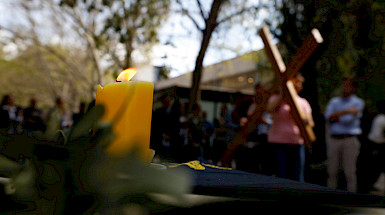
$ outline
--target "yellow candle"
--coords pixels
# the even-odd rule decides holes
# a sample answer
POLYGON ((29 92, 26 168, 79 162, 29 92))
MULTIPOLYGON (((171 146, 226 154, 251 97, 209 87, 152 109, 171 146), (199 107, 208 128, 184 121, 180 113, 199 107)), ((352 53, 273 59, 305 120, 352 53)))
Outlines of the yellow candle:
POLYGON ((139 151, 139 156, 145 161, 149 161, 151 155, 151 151, 149 147, 150 141, 151 123, 153 96, 153 91, 154 87, 152 83, 139 81, 128 81, 136 73, 135 69, 130 68, 122 72, 116 80, 121 82, 106 85, 104 88, 99 85, 97 86, 96 104, 103 104, 105 108, 105 113, 102 120, 113 122, 113 131, 115 135, 115 139, 107 149, 107 153, 114 156, 126 156, 135 146, 139 151))

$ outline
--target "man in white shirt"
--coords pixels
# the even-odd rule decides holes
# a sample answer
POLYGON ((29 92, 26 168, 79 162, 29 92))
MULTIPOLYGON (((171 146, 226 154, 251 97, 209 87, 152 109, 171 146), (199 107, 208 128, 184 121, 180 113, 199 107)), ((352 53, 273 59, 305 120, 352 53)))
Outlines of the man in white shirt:
POLYGON ((377 144, 384 144, 385 142, 385 100, 381 100, 376 103, 377 108, 379 112, 373 120, 372 124, 371 129, 368 135, 368 139, 377 144))

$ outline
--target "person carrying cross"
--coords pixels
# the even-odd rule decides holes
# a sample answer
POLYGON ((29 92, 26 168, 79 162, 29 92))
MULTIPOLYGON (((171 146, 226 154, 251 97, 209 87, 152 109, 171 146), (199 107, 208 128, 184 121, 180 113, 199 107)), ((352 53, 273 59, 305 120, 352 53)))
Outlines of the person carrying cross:
MULTIPOLYGON (((311 115, 311 109, 309 103, 305 100, 307 104, 305 104, 304 99, 299 97, 297 92, 301 90, 304 79, 297 76, 301 68, 323 40, 323 39, 320 33, 317 29, 312 29, 311 34, 304 42, 288 63, 287 68, 280 54, 278 49, 274 43, 271 34, 267 25, 264 25, 259 32, 260 35, 265 47, 266 54, 271 64, 272 69, 275 73, 277 82, 281 87, 280 94, 271 96, 270 111, 276 111, 281 104, 278 104, 282 101, 286 101, 285 110, 286 114, 282 118, 290 116, 290 120, 285 121, 292 123, 288 125, 295 127, 294 134, 298 135, 296 141, 292 143, 290 139, 280 140, 284 143, 291 143, 291 145, 302 145, 300 148, 309 146, 316 138, 313 131, 314 124, 311 115), (306 106, 309 108, 304 108, 306 106)), ((244 138, 255 128, 256 123, 246 123, 246 126, 236 135, 225 154, 222 156, 221 161, 224 162, 228 161, 231 157, 236 148, 240 146, 244 142, 244 138)), ((252 122, 260 119, 265 109, 265 105, 261 105, 258 111, 250 117, 252 122)), ((299 177, 293 177, 304 181, 304 169, 297 172, 299 177)), ((286 162, 282 161, 282 174, 286 175, 286 162)), ((293 173, 299 169, 294 167, 293 173)), ((261 103, 266 104, 266 99, 261 103)), ((277 120, 282 120, 277 115, 277 120)), ((290 127, 289 130, 294 128, 290 127)))
MULTIPOLYGON (((273 145, 275 151, 275 155, 277 159, 277 176, 279 177, 296 180, 302 182, 305 180, 305 142, 292 114, 290 104, 289 106, 287 99, 283 95, 281 88, 279 92, 270 97, 267 104, 266 110, 271 113, 273 121, 268 134, 268 142, 273 145)), ((312 110, 310 105, 307 100, 297 95, 292 99, 295 99, 299 106, 306 115, 303 120, 305 124, 314 127, 314 122, 312 116, 312 110)), ((297 75, 289 79, 293 84, 295 89, 298 93, 303 89, 304 77, 298 73, 297 75)))

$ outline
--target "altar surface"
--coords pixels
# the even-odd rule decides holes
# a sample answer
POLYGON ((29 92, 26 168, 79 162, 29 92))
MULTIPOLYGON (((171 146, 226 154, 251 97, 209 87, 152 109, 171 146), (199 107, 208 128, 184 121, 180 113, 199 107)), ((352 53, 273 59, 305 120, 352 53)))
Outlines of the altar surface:
POLYGON ((262 214, 270 213, 275 214, 284 214, 292 212, 298 214, 352 214, 356 213, 363 214, 385 214, 385 208, 384 198, 379 196, 351 193, 346 191, 333 189, 318 185, 307 183, 303 183, 291 180, 251 173, 219 167, 210 164, 203 161, 192 161, 184 164, 172 164, 167 168, 183 168, 190 172, 193 178, 193 188, 192 193, 187 196, 183 203, 172 202, 168 202, 169 205, 174 205, 175 208, 167 210, 167 214, 183 212, 190 212, 199 213, 208 210, 212 210, 217 214, 228 214, 258 212, 262 214))

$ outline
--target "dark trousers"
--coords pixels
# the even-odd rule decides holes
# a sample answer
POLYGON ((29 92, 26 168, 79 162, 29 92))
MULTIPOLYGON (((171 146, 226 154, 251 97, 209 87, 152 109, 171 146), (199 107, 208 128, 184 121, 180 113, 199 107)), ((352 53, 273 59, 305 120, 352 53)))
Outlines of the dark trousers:
POLYGON ((278 144, 276 142, 274 145, 278 165, 277 170, 277 176, 283 178, 290 179, 302 182, 304 182, 305 174, 305 147, 306 146, 302 145, 278 144))
POLYGON ((385 172, 385 144, 377 144, 368 140, 364 141, 366 142, 362 142, 360 154, 358 158, 357 165, 357 178, 358 192, 363 193, 369 193, 373 188, 373 186, 376 182, 381 173, 385 172))
POLYGON ((237 150, 237 169, 249 172, 252 172, 267 175, 272 175, 277 171, 274 171, 275 165, 275 157, 273 158, 274 153, 271 146, 267 141, 267 135, 258 135, 253 142, 255 142, 255 146, 252 147, 242 146, 237 150))

